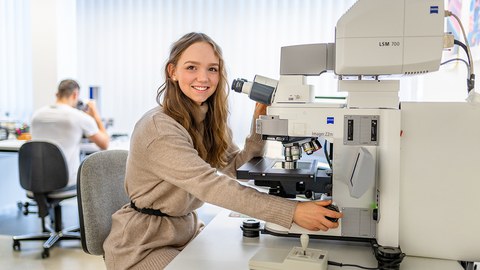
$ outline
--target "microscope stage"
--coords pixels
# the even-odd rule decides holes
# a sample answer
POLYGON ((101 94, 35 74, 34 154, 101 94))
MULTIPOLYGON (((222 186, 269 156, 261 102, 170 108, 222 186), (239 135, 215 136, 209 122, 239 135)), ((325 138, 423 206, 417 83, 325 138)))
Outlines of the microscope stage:
POLYGON ((258 157, 257 156, 237 169, 237 179, 269 180, 273 181, 278 180, 286 181, 291 180, 296 182, 308 179, 315 179, 317 172, 317 160, 297 161, 297 169, 288 169, 284 168, 284 160, 258 157))

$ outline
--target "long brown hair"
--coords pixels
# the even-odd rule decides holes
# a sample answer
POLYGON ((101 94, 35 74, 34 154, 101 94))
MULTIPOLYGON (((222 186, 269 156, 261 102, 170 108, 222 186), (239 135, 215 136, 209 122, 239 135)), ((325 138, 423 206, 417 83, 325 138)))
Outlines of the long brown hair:
POLYGON ((182 37, 172 45, 169 58, 165 66, 165 81, 159 89, 157 95, 157 103, 163 107, 164 112, 183 126, 189 133, 193 141, 194 147, 202 158, 213 167, 224 167, 226 164, 226 151, 228 147, 228 137, 227 126, 228 106, 226 90, 227 78, 221 49, 207 34, 191 32, 182 37), (215 54, 219 59, 219 68, 220 76, 216 91, 205 102, 208 106, 208 110, 203 125, 204 134, 199 133, 202 128, 194 120, 193 115, 198 112, 194 109, 197 105, 182 92, 177 82, 170 78, 168 67, 171 63, 175 68, 182 54, 188 47, 197 42, 205 42, 211 45, 215 54), (162 103, 161 96, 164 95, 162 103))

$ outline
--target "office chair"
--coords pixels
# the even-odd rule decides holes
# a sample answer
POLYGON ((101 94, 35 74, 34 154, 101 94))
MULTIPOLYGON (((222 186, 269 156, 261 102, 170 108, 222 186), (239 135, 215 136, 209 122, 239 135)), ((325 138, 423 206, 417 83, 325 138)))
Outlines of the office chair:
POLYGON ((55 144, 51 142, 41 141, 32 141, 24 143, 19 150, 18 155, 20 184, 27 192, 27 197, 34 200, 38 207, 38 216, 40 217, 42 225, 42 233, 17 236, 13 236, 13 250, 20 251, 20 241, 47 240, 43 245, 42 259, 49 257, 49 249, 61 240, 80 240, 80 236, 78 227, 63 229, 62 222, 62 215, 60 202, 66 199, 72 198, 76 196, 76 191, 75 186, 67 187, 68 181, 68 167, 61 149, 55 144), (45 217, 49 215, 53 228, 49 225, 45 223, 45 217))
POLYGON ((103 243, 110 232, 112 221, 111 215, 130 201, 125 191, 124 184, 126 162, 128 154, 128 150, 108 150, 95 153, 88 156, 82 163, 78 171, 77 184, 77 195, 79 214, 81 239, 83 249, 86 253, 94 255, 104 255, 103 243))

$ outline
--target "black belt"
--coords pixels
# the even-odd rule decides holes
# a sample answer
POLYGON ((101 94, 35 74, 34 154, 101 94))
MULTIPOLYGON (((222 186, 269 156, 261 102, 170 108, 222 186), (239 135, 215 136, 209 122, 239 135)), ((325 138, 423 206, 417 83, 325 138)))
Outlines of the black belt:
POLYGON ((159 216, 165 216, 169 217, 169 215, 164 213, 159 210, 148 208, 137 208, 132 200, 130 203, 130 207, 139 212, 145 214, 159 216))

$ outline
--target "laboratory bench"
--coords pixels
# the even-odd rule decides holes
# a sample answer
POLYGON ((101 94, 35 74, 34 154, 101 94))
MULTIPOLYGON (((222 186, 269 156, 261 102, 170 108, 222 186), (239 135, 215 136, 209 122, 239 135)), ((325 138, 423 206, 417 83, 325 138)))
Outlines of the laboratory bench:
MULTIPOLYGON (((269 234, 262 234, 255 238, 248 238, 243 236, 241 226, 246 217, 233 213, 229 210, 221 210, 195 239, 185 247, 175 259, 167 266, 166 270, 202 269, 217 270, 242 270, 249 269, 249 261, 261 248, 273 248, 290 250, 295 246, 300 246, 299 238, 274 236, 269 234)), ((307 248, 319 249, 328 251, 328 259, 333 261, 370 267, 376 267, 377 263, 370 244, 359 242, 353 242, 311 239, 307 248)), ((463 270, 462 266, 456 261, 414 257, 406 256, 401 264, 399 269, 418 270, 432 269, 441 270, 463 270)), ((348 267, 339 267, 329 265, 327 269, 360 269, 348 267)))

